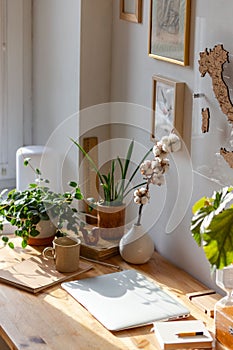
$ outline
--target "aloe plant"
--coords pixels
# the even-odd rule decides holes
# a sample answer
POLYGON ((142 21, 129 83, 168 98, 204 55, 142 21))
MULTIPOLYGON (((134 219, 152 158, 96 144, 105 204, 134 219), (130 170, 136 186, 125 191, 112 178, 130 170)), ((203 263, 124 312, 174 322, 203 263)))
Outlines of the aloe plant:
POLYGON ((214 192, 212 197, 203 197, 196 202, 193 207, 193 216, 191 222, 191 230, 193 237, 199 246, 202 246, 206 256, 209 261, 211 266, 215 268, 220 269, 233 263, 233 207, 231 203, 233 200, 233 188, 229 187, 225 187, 220 190, 214 192))
POLYGON ((73 139, 71 139, 74 144, 78 147, 81 152, 86 158, 98 177, 100 184, 103 189, 104 199, 102 204, 107 205, 118 205, 122 204, 125 197, 133 190, 145 184, 145 181, 134 186, 130 187, 131 182, 138 171, 141 163, 145 160, 152 150, 152 148, 145 154, 143 158, 129 177, 128 176, 129 167, 133 151, 134 145, 134 140, 131 141, 128 148, 125 159, 121 159, 119 156, 111 161, 110 165, 109 170, 106 174, 102 174, 99 169, 97 165, 87 152, 86 152, 82 146, 73 139), (119 170, 120 176, 115 175, 118 173, 117 170, 119 170))

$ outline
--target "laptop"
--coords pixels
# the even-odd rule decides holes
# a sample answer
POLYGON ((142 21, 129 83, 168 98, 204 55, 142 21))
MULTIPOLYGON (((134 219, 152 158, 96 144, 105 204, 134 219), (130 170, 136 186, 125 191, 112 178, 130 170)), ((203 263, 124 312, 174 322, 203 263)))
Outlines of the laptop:
POLYGON ((159 286, 150 280, 144 275, 135 270, 126 270, 118 272, 64 283, 60 285, 91 313, 103 326, 112 331, 116 331, 151 324, 156 321, 160 321, 180 319, 188 317, 190 313, 188 309, 177 300, 169 295, 159 286))

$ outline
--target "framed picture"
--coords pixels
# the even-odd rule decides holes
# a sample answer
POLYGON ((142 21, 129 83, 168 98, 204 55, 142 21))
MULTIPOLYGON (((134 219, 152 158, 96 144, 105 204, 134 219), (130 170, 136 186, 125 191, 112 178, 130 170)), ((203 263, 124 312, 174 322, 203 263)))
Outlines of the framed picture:
POLYGON ((121 19, 133 22, 140 23, 142 22, 142 0, 120 0, 120 17, 121 19))
POLYGON ((191 0, 150 0, 150 18, 149 41, 149 56, 158 59, 185 66, 189 64, 189 40, 190 18, 190 8, 191 0))
POLYGON ((163 136, 168 135, 172 130, 177 131, 182 138, 183 120, 184 91, 185 83, 169 79, 159 76, 152 76, 152 112, 151 135, 151 140, 158 140, 163 136))

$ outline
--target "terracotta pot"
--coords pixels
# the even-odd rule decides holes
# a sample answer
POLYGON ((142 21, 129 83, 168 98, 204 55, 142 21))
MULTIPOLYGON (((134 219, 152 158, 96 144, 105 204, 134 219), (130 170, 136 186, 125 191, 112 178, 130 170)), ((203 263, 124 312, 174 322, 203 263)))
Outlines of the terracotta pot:
POLYGON ((56 228, 53 223, 49 220, 42 220, 36 225, 36 229, 41 233, 38 236, 34 237, 29 236, 28 243, 30 245, 37 245, 35 246, 42 245, 50 245, 52 242, 55 236, 56 232, 56 228))
POLYGON ((100 229, 100 237, 106 240, 116 240, 120 239, 123 235, 124 234, 125 218, 125 211, 126 207, 125 204, 123 204, 119 206, 110 206, 98 205, 97 208, 97 212, 98 226, 100 229))

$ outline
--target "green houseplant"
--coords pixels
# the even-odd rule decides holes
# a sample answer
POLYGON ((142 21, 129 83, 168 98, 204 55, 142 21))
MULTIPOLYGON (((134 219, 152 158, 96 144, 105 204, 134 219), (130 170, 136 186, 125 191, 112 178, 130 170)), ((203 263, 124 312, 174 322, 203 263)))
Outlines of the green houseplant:
POLYGON ((233 207, 232 203, 233 197, 233 188, 229 187, 222 187, 219 191, 215 191, 211 197, 203 197, 194 204, 193 209, 194 214, 191 223, 191 230, 194 238, 198 244, 198 245, 203 247, 206 256, 210 264, 212 271, 216 272, 216 284, 225 291, 226 295, 216 303, 214 308, 215 330, 216 340, 228 348, 232 348, 232 338, 231 327, 233 320, 233 301, 232 288, 233 256, 233 207))
POLYGON ((103 191, 103 199, 95 199, 89 202, 90 207, 97 209, 98 226, 100 227, 100 234, 103 239, 117 239, 121 238, 124 232, 125 212, 125 208, 124 199, 132 190, 145 184, 145 181, 136 185, 132 186, 132 181, 138 171, 140 165, 152 150, 152 148, 147 152, 139 164, 129 175, 131 159, 134 147, 134 140, 131 141, 127 150, 125 158, 123 159, 118 156, 110 162, 110 165, 106 173, 102 173, 98 166, 80 144, 73 139, 70 140, 76 145, 83 155, 88 161, 90 166, 95 172, 103 191))
POLYGON ((229 187, 225 187, 217 191, 215 191, 211 197, 203 197, 196 202, 193 207, 193 216, 191 222, 191 230, 193 237, 199 246, 202 246, 206 256, 212 267, 219 269, 229 265, 233 262, 233 205, 231 204, 233 200, 233 188, 229 187))
POLYGON ((129 192, 138 187, 145 184, 145 182, 141 183, 130 188, 129 187, 139 168, 140 164, 148 155, 151 152, 152 148, 146 153, 142 160, 129 177, 128 176, 129 167, 133 151, 134 145, 134 139, 130 143, 126 154, 125 159, 121 159, 119 156, 111 161, 109 168, 106 174, 101 173, 98 166, 90 156, 79 143, 72 139, 73 142, 79 149, 84 156, 88 160, 91 167, 95 172, 99 180, 101 186, 103 190, 103 198, 100 202, 104 205, 115 206, 121 205, 129 192))
MULTIPOLYGON (((29 184, 27 189, 20 191, 14 189, 9 192, 7 190, 3 190, 0 196, 0 230, 2 231, 5 222, 9 222, 11 225, 16 227, 15 235, 22 238, 22 247, 26 247, 31 238, 39 236, 40 232, 38 228, 41 223, 50 220, 55 227, 55 231, 58 233, 66 223, 66 229, 77 233, 79 225, 83 225, 77 210, 72 204, 74 199, 79 200, 83 198, 79 187, 76 182, 73 181, 69 183, 72 189, 70 192, 60 193, 56 193, 50 190, 48 185, 49 181, 42 178, 41 173, 39 169, 33 169, 37 177, 36 183, 29 184)), ((8 236, 3 235, 2 240, 12 248, 14 247, 8 236)), ((33 168, 29 158, 25 158, 24 163, 25 167, 29 165, 33 168)))

